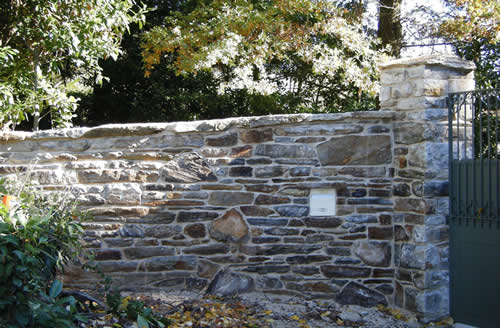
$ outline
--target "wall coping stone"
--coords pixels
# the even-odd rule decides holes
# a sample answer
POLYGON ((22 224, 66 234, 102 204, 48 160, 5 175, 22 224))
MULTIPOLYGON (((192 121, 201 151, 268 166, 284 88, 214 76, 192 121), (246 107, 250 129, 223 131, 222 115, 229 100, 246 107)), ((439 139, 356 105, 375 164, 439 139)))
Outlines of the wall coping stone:
POLYGON ((410 58, 403 58, 382 63, 379 64, 379 70, 385 70, 398 67, 405 67, 423 65, 440 65, 449 68, 457 69, 465 71, 471 71, 476 69, 475 65, 472 61, 464 60, 457 56, 451 55, 428 55, 430 56, 425 56, 410 58))
POLYGON ((255 128, 287 124, 293 124, 309 122, 319 122, 344 121, 350 119, 377 120, 382 119, 391 120, 395 118, 396 113, 391 111, 361 111, 357 112, 338 113, 328 114, 296 114, 260 116, 194 121, 161 123, 108 124, 90 128, 82 127, 46 130, 33 132, 19 131, 5 131, 0 133, 0 141, 17 141, 35 139, 68 139, 109 137, 120 136, 137 136, 157 134, 187 133, 200 132, 220 132, 228 130, 232 128, 255 128))

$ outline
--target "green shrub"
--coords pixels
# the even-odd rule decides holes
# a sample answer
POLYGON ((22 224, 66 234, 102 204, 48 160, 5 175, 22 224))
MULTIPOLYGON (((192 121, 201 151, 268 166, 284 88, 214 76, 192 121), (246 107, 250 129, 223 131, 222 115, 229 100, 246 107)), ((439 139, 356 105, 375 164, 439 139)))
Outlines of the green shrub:
POLYGON ((83 232, 82 226, 76 219, 80 217, 73 202, 60 196, 44 197, 40 190, 24 188, 19 189, 13 188, 0 181, 0 193, 4 194, 0 208, 0 327, 40 327, 62 328, 75 327, 76 322, 86 319, 77 313, 76 300, 72 297, 61 298, 62 283, 56 279, 56 272, 63 270, 63 265, 81 253, 82 249, 79 239, 83 232))

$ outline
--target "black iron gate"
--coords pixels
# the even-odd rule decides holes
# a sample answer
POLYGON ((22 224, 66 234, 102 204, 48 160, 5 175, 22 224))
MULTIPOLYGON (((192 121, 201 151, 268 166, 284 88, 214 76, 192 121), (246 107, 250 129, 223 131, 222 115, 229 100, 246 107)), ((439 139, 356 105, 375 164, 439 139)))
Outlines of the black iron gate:
POLYGON ((450 236, 450 307, 452 316, 455 321, 484 328, 491 327, 500 327, 500 189, 500 119, 500 106, 499 89, 449 94, 449 121, 450 187, 450 212, 449 216, 450 236))

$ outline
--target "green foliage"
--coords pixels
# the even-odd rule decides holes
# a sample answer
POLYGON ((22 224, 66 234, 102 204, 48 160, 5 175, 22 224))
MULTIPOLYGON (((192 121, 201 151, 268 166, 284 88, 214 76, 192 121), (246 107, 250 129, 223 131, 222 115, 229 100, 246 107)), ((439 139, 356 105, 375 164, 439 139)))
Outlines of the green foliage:
POLYGON ((133 299, 129 296, 123 298, 119 291, 110 289, 108 284, 106 295, 106 303, 109 309, 109 312, 119 317, 125 317, 136 322, 139 327, 144 328, 161 328, 168 327, 171 322, 169 319, 156 315, 151 308, 147 307, 143 301, 133 299))
POLYGON ((174 12, 166 18, 164 25, 154 27, 144 34, 142 46, 146 77, 151 75, 157 65, 162 65, 163 56, 171 57, 169 68, 179 75, 190 76, 209 71, 220 95, 242 90, 253 95, 271 96, 286 110, 291 107, 293 112, 308 111, 351 111, 375 95, 378 86, 376 62, 380 54, 375 50, 376 42, 364 33, 359 22, 345 16, 343 10, 326 1, 287 0, 261 1, 240 0, 231 2, 216 0, 200 3, 190 12, 174 12))
POLYGON ((144 8, 131 12, 135 0, 34 0, 26 1, 6 0, 1 6, 3 16, 0 22, 0 126, 13 128, 22 121, 32 117, 34 130, 38 129, 39 121, 45 116, 49 117, 54 126, 69 126, 77 105, 77 99, 68 93, 80 88, 83 82, 90 80, 100 82, 103 78, 99 64, 100 59, 110 57, 116 59, 121 51, 119 46, 122 35, 128 28, 129 24, 136 22, 142 24, 144 20, 144 8))
POLYGON ((83 231, 81 224, 74 219, 81 215, 76 210, 73 203, 64 199, 49 199, 40 195, 41 191, 23 189, 23 190, 9 188, 0 180, 0 190, 4 195, 3 202, 0 206, 0 323, 8 327, 54 327, 61 328, 74 327, 74 322, 78 320, 83 321, 85 318, 77 314, 76 300, 72 297, 61 298, 62 284, 59 280, 55 279, 57 271, 62 271, 64 264, 81 254, 82 250, 79 239, 83 231))

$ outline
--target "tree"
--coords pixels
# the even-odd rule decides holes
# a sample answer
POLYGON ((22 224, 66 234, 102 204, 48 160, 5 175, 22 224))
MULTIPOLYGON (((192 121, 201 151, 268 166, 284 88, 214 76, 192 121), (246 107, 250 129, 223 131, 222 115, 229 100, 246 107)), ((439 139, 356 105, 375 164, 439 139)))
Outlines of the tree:
POLYGON ((293 111, 309 110, 316 111, 335 111, 365 107, 377 92, 377 76, 376 61, 379 55, 374 46, 375 41, 364 34, 359 22, 349 17, 348 13, 326 1, 287 0, 259 1, 240 0, 234 1, 215 0, 201 3, 188 13, 176 12, 166 19, 164 26, 157 26, 145 33, 142 44, 146 75, 150 76, 165 56, 172 58, 171 68, 176 74, 187 76, 208 72, 217 83, 219 95, 246 90, 249 94, 288 99, 284 105, 293 104, 293 111))
POLYGON ((463 58, 474 61, 476 65, 476 86, 479 88, 500 88, 500 7, 500 3, 496 0, 447 0, 450 11, 449 17, 438 27, 438 33, 450 42, 454 44, 457 54, 463 58))
POLYGON ((403 35, 401 21, 401 0, 379 0, 379 7, 378 36, 381 40, 382 47, 389 45, 391 47, 390 54, 395 57, 399 57, 403 41, 403 35))
POLYGON ((54 126, 69 126, 77 105, 77 99, 68 94, 84 82, 92 80, 100 82, 103 78, 99 59, 108 57, 117 58, 120 53, 120 43, 122 35, 128 28, 129 24, 136 22, 141 24, 144 19, 144 8, 131 12, 135 0, 67 0, 63 1, 53 0, 7 0, 0 7, 2 11, 0 23, 0 125, 4 128, 13 128, 22 121, 32 117, 34 131, 39 128, 40 120, 48 115, 54 126))

